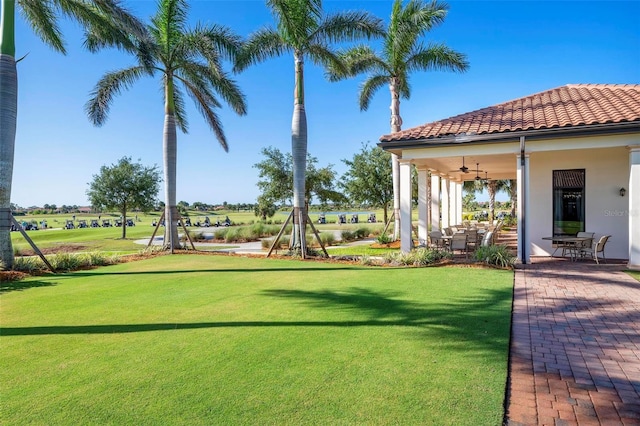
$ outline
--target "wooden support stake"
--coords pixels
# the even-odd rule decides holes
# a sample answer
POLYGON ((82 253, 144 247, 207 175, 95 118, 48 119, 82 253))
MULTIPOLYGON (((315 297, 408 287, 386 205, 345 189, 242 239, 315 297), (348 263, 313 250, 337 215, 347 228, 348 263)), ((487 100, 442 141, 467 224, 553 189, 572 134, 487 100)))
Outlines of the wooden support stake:
POLYGON ((162 222, 163 221, 165 216, 165 213, 164 210, 160 218, 157 223, 153 233, 151 237, 147 246, 148 249, 151 245, 162 222))
POLYGON ((275 239, 270 248, 268 252, 266 257, 269 257, 278 243, 286 227, 292 218, 294 213, 294 212, 293 209, 284 223, 275 239))
POLYGON ((51 265, 43 254, 31 239, 23 228, 21 224, 16 220, 11 213, 11 220, 12 222, 31 246, 34 251, 41 259, 49 269, 51 272, 55 272, 54 268, 51 265))
POLYGON ((313 222, 307 212, 307 219, 321 247, 327 258, 329 258, 328 252, 327 251, 323 243, 320 238, 319 234, 313 224, 313 222))

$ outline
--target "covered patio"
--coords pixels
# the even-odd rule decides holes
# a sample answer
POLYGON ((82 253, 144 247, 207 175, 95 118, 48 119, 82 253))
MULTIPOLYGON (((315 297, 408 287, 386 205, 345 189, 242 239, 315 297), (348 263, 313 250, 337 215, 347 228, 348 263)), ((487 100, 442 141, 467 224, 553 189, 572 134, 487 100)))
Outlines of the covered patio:
POLYGON ((401 247, 404 252, 412 249, 411 198, 412 189, 411 168, 415 165, 418 175, 418 238, 426 240, 430 229, 442 229, 462 222, 462 181, 479 178, 492 180, 515 179, 517 183, 518 258, 523 263, 530 263, 532 256, 550 256, 556 248, 551 238, 583 231, 593 232, 596 240, 602 236, 611 235, 606 247, 606 257, 628 260, 629 267, 640 268, 640 85, 569 85, 381 137, 380 146, 400 158, 400 193, 401 247), (428 201, 428 186, 431 196, 428 201))

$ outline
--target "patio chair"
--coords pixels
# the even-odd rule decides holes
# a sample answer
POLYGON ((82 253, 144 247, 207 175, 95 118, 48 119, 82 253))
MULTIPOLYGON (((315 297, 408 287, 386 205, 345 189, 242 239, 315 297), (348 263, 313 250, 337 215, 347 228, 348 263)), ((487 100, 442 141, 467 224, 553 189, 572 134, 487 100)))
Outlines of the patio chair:
POLYGON ((585 241, 575 242, 563 245, 563 257, 568 250, 571 258, 575 260, 579 257, 584 257, 585 255, 582 251, 583 249, 587 249, 592 247, 593 243, 593 238, 595 233, 591 232, 587 232, 581 231, 576 234, 576 238, 585 238, 585 241))
POLYGON ((468 244, 467 235, 460 233, 453 235, 450 242, 450 248, 451 252, 455 254, 456 250, 459 251, 464 252, 465 256, 465 260, 468 256, 468 244))
POLYGON ((602 258, 606 264, 606 258, 604 254, 605 246, 607 242, 611 235, 604 235, 594 244, 590 247, 581 248, 580 255, 584 257, 589 256, 593 258, 598 265, 599 261, 598 253, 602 253, 602 258))
POLYGON ((434 230, 429 233, 429 235, 430 247, 441 248, 447 247, 446 246, 446 240, 443 236, 442 232, 438 230, 434 230))
POLYGON ((444 235, 448 236, 452 236, 454 233, 454 232, 451 227, 448 227, 444 228, 444 235))
POLYGON ((465 233, 467 239, 467 243, 469 247, 475 249, 478 245, 478 230, 476 229, 467 229, 465 233))
POLYGON ((494 244, 493 237, 493 231, 487 231, 484 235, 482 239, 481 245, 482 247, 486 247, 490 246, 494 244))

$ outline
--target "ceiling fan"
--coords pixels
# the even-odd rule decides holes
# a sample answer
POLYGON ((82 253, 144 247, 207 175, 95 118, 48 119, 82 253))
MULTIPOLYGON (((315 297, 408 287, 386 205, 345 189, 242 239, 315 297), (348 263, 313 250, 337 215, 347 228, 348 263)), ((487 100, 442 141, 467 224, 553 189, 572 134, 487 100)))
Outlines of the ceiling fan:
POLYGON ((483 172, 483 170, 479 170, 479 163, 476 163, 476 175, 475 180, 478 181, 482 180, 482 179, 479 175, 480 172, 483 172))
POLYGON ((469 172, 469 168, 465 166, 465 160, 463 155, 462 160, 462 167, 456 170, 452 170, 449 172, 460 172, 465 173, 465 174, 469 172))

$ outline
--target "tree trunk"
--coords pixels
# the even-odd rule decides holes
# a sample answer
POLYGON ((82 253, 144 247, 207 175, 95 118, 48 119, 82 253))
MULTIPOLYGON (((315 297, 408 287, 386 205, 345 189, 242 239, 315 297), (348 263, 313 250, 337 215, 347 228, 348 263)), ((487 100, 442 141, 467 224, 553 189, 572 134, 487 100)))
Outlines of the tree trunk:
POLYGON ((178 236, 177 223, 176 186, 177 143, 175 116, 166 113, 165 118, 163 141, 164 178, 165 196, 165 223, 164 246, 171 251, 180 247, 178 236))
POLYGON ((304 102, 304 87, 303 74, 304 64, 303 57, 301 52, 295 52, 295 79, 294 108, 292 122, 292 128, 291 145, 292 143, 294 209, 293 222, 293 237, 290 243, 290 248, 294 251, 300 251, 303 255, 306 254, 305 220, 306 216, 305 205, 305 178, 307 154, 307 123, 304 102))
POLYGON ((126 213, 127 211, 126 204, 124 204, 121 211, 122 221, 122 238, 123 240, 126 239, 126 213))
POLYGON ((510 180, 509 183, 510 188, 509 188, 511 203, 511 207, 510 216, 513 218, 517 217, 516 216, 517 192, 517 181, 515 180, 510 180))
MULTIPOLYGON (((391 153, 392 163, 393 193, 394 225, 393 239, 398 240, 400 236, 400 187, 399 164, 399 159, 397 155, 391 153)), ((391 113, 390 125, 392 134, 401 130, 402 122, 400 115, 400 105, 399 94, 397 86, 397 82, 395 78, 391 78, 389 87, 391 95, 391 103, 390 107, 391 113)))
POLYGON ((2 0, 1 4, 2 28, 0 43, 0 268, 12 269, 14 264, 14 256, 10 234, 11 224, 11 210, 10 206, 17 117, 17 73, 15 59, 14 25, 15 13, 15 4, 13 0, 2 0))
POLYGON ((489 222, 492 223, 495 217, 495 198, 497 190, 497 181, 490 180, 487 184, 487 189, 489 197, 489 222))

